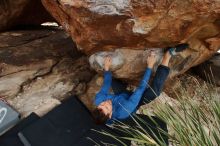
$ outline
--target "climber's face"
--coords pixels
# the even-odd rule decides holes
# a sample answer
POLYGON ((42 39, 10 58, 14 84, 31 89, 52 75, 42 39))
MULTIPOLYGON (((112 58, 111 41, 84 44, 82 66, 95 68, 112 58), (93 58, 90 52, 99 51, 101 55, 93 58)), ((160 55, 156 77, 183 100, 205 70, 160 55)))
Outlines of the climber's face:
POLYGON ((109 116, 110 119, 112 115, 112 101, 111 100, 107 100, 99 104, 97 108, 101 110, 102 110, 102 111, 104 114, 109 116))

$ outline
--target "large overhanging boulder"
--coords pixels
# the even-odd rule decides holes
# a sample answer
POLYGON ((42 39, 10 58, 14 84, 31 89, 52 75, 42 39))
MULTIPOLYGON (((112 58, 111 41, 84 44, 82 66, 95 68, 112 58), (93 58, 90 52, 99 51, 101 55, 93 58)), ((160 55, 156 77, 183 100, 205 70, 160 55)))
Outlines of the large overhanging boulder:
MULTIPOLYGON (((190 44, 190 48, 186 51, 172 59, 170 64, 171 68, 171 76, 175 76, 184 72, 193 66, 199 64, 207 59, 220 48, 220 0, 209 0, 205 1, 197 0, 192 1, 174 0, 159 0, 155 1, 145 0, 69 0, 58 0, 54 1, 48 0, 42 0, 42 3, 51 14, 64 28, 70 34, 80 50, 88 55, 96 54, 100 59, 100 56, 96 52, 103 51, 112 51, 116 58, 122 56, 120 63, 114 65, 116 68, 113 74, 117 77, 125 79, 134 79, 142 74, 146 65, 146 58, 149 53, 149 49, 155 48, 153 49, 159 53, 159 60, 161 60, 163 51, 161 48, 174 45, 183 42, 187 42, 190 44)), ((97 71, 98 69, 92 60, 91 63, 97 71)))

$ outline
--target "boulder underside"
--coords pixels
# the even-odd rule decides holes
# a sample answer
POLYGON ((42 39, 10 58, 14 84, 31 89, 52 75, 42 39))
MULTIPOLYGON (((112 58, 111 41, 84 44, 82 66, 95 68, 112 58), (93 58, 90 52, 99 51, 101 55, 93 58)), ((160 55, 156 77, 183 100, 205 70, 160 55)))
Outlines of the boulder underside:
MULTIPOLYGON (((160 0, 156 1, 142 0, 97 0, 93 1, 89 0, 80 0, 76 1, 70 0, 59 0, 55 1, 47 0, 42 0, 43 4, 50 13, 63 27, 71 36, 76 43, 78 49, 88 55, 94 54, 100 51, 111 51, 116 54, 116 56, 123 56, 123 64, 115 64, 116 67, 121 66, 114 71, 114 76, 125 79, 135 79, 143 74, 144 68, 146 65, 146 58, 149 54, 147 50, 154 48, 156 51, 160 50, 159 60, 161 60, 163 51, 161 48, 172 46, 181 42, 186 42, 190 44, 190 48, 186 51, 177 56, 172 58, 170 65, 171 69, 171 76, 175 76, 184 72, 193 66, 197 65, 211 57, 220 47, 220 0, 208 0, 204 1, 198 0, 191 1, 173 0, 160 0)), ((94 69, 99 70, 97 66, 94 69)))

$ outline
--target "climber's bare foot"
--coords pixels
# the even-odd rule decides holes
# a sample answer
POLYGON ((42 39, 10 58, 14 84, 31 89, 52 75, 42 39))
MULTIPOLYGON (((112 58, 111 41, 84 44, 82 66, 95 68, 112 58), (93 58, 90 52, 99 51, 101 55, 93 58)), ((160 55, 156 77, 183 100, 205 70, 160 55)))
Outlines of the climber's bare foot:
POLYGON ((163 57, 163 59, 161 65, 166 66, 168 66, 170 59, 172 56, 169 51, 166 51, 163 57))

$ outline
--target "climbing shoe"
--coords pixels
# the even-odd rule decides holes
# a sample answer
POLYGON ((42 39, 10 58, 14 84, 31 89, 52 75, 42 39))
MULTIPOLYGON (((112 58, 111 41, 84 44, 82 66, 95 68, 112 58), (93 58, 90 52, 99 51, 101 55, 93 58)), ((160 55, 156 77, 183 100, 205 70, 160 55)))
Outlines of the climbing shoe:
POLYGON ((179 44, 173 47, 170 47, 165 50, 169 51, 169 53, 173 56, 177 54, 179 52, 181 52, 186 49, 189 48, 189 44, 185 43, 181 44, 179 44))

